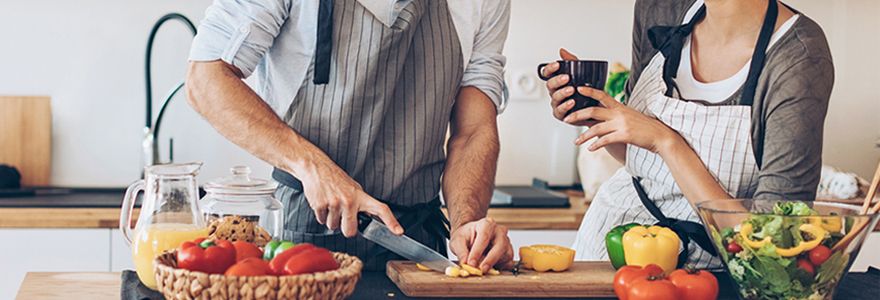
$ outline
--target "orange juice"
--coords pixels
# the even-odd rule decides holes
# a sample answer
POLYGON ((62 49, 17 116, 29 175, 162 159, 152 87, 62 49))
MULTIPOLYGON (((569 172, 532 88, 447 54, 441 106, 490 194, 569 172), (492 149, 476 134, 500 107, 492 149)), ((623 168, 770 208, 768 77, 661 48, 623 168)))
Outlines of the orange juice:
POLYGON ((155 290, 157 285, 153 271, 153 267, 152 262, 156 256, 160 255, 163 251, 179 247, 181 243, 199 238, 208 236, 208 232, 207 228, 200 228, 190 224, 153 224, 140 228, 136 228, 132 244, 132 252, 136 271, 141 281, 148 287, 155 290))

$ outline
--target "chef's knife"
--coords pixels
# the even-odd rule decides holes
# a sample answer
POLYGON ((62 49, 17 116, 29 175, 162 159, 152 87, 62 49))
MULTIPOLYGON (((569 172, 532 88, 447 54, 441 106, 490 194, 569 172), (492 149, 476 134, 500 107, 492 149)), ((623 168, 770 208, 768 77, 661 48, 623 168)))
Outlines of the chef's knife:
POLYGON ((363 237, 405 258, 442 273, 448 266, 458 266, 444 256, 422 244, 405 235, 397 235, 392 232, 382 223, 374 220, 364 213, 358 213, 358 229, 363 237))

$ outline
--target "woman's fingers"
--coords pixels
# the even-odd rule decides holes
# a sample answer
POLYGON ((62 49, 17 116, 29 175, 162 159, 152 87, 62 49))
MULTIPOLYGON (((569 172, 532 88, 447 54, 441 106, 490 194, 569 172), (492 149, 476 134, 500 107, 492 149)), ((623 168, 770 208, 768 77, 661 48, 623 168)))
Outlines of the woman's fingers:
MULTIPOLYGON (((558 72, 558 70, 560 66, 558 62, 553 62, 548 64, 541 69, 542 76, 546 78, 552 77, 557 70, 558 72)), ((549 85, 549 80, 548 83, 549 85)))
POLYGON ((578 57, 570 52, 563 48, 560 48, 559 53, 560 57, 564 60, 578 60, 578 57))
POLYGON ((613 108, 624 105, 603 91, 587 87, 578 87, 578 93, 584 96, 586 96, 599 101, 602 106, 608 108, 613 108))

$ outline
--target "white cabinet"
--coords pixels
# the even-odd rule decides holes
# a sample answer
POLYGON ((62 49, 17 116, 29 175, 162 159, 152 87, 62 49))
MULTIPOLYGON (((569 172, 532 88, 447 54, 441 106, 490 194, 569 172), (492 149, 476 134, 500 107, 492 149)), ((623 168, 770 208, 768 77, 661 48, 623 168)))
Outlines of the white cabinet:
POLYGON ((126 269, 134 269, 134 266, 132 254, 130 246, 126 243, 119 229, 110 229, 110 271, 115 272, 120 272, 126 269))
POLYGON ((110 263, 108 259, 110 255, 110 230, 106 229, 0 229, 0 265, 2 269, 0 273, 0 299, 13 299, 17 293, 26 273, 30 271, 100 271, 105 272, 110 269, 110 263))

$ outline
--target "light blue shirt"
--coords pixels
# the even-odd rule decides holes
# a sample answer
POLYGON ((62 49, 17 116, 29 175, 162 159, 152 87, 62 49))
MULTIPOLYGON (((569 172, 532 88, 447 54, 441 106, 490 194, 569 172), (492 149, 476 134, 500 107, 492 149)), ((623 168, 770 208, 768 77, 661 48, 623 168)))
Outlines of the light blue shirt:
MULTIPOLYGON (((257 73, 255 90, 278 115, 283 117, 299 89, 314 58, 318 9, 319 0, 216 0, 207 9, 205 19, 201 22, 189 56, 190 61, 207 61, 222 60, 240 69, 246 78, 257 73), (270 52, 279 54, 284 60, 267 60, 262 58, 270 52)), ((495 104, 498 114, 508 105, 502 72, 507 59, 501 54, 508 32, 510 5, 508 0, 447 0, 450 14, 453 20, 462 49, 464 71, 461 86, 474 86, 487 95, 495 104)), ((386 26, 391 27, 401 10, 412 0, 357 0, 386 26)))

